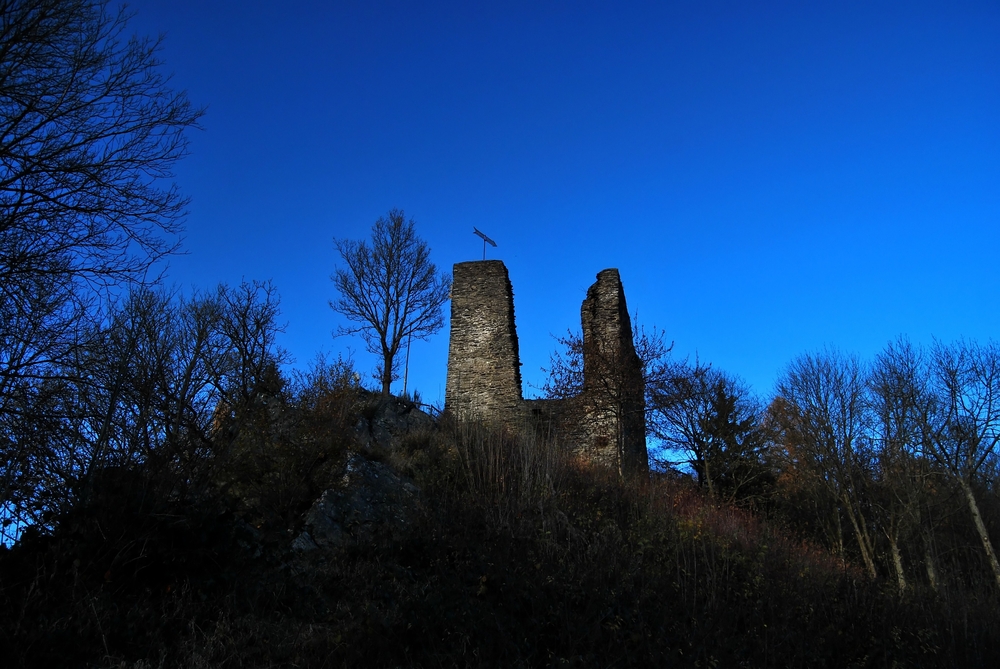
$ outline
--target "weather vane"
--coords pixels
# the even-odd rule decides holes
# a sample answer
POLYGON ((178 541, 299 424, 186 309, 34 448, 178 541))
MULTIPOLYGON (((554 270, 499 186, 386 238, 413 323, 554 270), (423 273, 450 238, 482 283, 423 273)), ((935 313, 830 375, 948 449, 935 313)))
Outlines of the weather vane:
POLYGON ((478 236, 483 239, 484 243, 483 248, 483 260, 487 259, 486 258, 486 248, 487 242, 494 247, 498 247, 495 241, 494 241, 485 234, 474 227, 474 234, 478 236))

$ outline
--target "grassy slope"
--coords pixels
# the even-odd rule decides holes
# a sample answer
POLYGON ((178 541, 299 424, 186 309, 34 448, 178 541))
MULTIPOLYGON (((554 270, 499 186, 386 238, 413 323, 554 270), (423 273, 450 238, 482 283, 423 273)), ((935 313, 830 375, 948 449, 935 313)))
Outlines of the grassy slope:
MULTIPOLYGON (((334 477, 349 441, 335 430, 318 439, 264 434, 263 450, 249 448, 226 469, 225 483, 194 495, 178 495, 175 487, 151 485, 148 472, 129 472, 132 485, 115 485, 83 514, 61 520, 54 536, 27 537, 13 550, 0 553, 0 639, 13 666, 174 666, 197 667, 310 666, 698 666, 703 667, 998 666, 998 599, 995 592, 955 592, 942 598, 917 589, 902 598, 824 553, 739 510, 712 505, 683 481, 667 477, 629 485, 562 459, 555 447, 533 434, 511 437, 466 426, 406 437, 392 452, 379 455, 422 487, 422 507, 407 536, 334 551, 291 554, 289 525, 334 477), (249 494, 262 480, 294 481, 272 498, 249 494)), ((338 424, 350 426, 354 416, 344 414, 338 424)))

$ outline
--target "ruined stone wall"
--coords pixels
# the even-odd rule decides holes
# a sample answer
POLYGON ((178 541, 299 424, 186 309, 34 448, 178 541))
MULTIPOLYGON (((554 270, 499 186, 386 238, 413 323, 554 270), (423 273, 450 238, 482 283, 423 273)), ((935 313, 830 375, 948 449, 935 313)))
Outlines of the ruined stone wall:
POLYGON ((581 312, 584 346, 584 390, 579 396, 565 400, 524 401, 522 397, 517 335, 514 324, 513 293, 506 268, 501 261, 480 261, 455 264, 453 277, 450 350, 444 408, 456 416, 518 427, 527 418, 551 426, 559 440, 585 459, 616 468, 623 473, 649 471, 645 441, 644 396, 641 365, 634 348, 631 324, 618 269, 603 270, 588 291, 581 312))
POLYGON ((584 363, 584 392, 578 401, 582 404, 583 419, 578 427, 586 433, 577 436, 596 458, 606 462, 618 464, 623 471, 638 468, 648 471, 648 456, 645 440, 645 409, 642 364, 634 348, 633 334, 623 286, 617 269, 607 269, 598 273, 596 282, 589 288, 581 309, 584 363))
POLYGON ((624 293, 618 269, 605 269, 597 274, 597 281, 589 287, 586 297, 581 307, 581 318, 584 349, 585 389, 593 389, 602 382, 597 371, 613 363, 631 366, 640 364, 634 348, 631 324, 624 293), (592 374, 585 373, 589 369, 592 374))
POLYGON ((457 263, 454 267, 451 301, 451 332, 444 408, 459 417, 508 424, 520 416, 523 406, 519 354, 514 319, 513 293, 507 270, 501 260, 457 263))

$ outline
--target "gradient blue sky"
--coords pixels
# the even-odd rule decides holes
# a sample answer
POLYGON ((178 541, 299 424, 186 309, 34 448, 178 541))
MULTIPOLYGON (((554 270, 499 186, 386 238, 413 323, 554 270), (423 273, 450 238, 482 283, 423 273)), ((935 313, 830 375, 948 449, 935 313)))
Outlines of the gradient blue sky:
MULTIPOLYGON (((136 0, 132 28, 143 34, 166 33, 162 57, 175 85, 209 110, 176 179, 192 198, 185 245, 190 254, 172 261, 168 280, 186 289, 249 279, 274 279, 288 330, 281 341, 302 367, 320 351, 335 355, 353 348, 357 365, 368 371, 374 363, 359 340, 331 338, 339 318, 328 308, 336 259, 333 237, 366 238, 376 217, 397 206, 414 218, 439 267, 482 257, 474 225, 500 243, 488 256, 505 261, 513 284, 525 384, 540 385, 555 335, 579 326, 579 305, 599 269, 619 267, 631 309, 643 324, 664 328, 679 357, 695 356, 742 377, 764 396, 792 357, 830 345, 868 357, 901 333, 920 343, 963 336, 985 340, 1000 334, 996 256, 1000 239, 1000 6, 995 2, 379 2, 136 0)), ((448 328, 427 342, 413 343, 410 384, 433 402, 444 397, 448 328)))

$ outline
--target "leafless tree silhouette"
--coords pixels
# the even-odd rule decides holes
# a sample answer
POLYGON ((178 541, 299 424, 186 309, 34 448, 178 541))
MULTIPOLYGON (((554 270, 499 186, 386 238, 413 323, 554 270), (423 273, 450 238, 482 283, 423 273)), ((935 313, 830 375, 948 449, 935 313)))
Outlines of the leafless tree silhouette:
POLYGON ((425 339, 439 330, 443 324, 441 308, 449 296, 452 281, 448 274, 439 271, 430 260, 430 248, 416 234, 414 220, 407 221, 402 210, 394 209, 374 223, 370 241, 336 239, 335 244, 344 266, 337 269, 331 278, 340 296, 330 302, 331 308, 345 317, 355 325, 338 328, 338 334, 361 334, 368 351, 382 357, 377 372, 381 382, 383 395, 389 395, 391 382, 396 378, 399 363, 397 355, 404 342, 411 338, 425 339))

